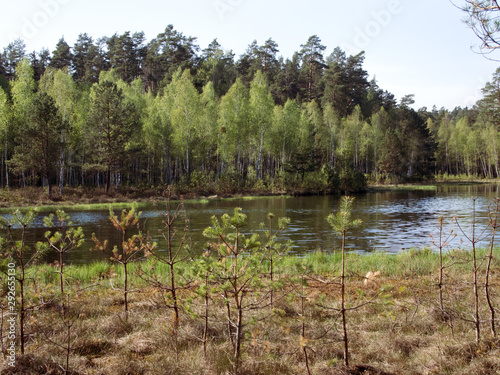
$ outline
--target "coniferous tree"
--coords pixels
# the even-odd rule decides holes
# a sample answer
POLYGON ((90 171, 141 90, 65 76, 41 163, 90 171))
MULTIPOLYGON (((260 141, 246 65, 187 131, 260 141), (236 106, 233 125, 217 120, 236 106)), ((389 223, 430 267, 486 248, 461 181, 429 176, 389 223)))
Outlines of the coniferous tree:
POLYGON ((52 198, 52 187, 56 174, 56 170, 57 162, 60 157, 62 147, 61 136, 62 129, 65 125, 60 118, 53 99, 45 93, 41 92, 35 95, 22 134, 17 134, 19 139, 18 144, 15 148, 12 163, 17 170, 22 171, 26 171, 33 170, 39 173, 43 183, 46 183, 48 187, 49 198, 52 198))
POLYGON ((107 40, 109 60, 110 67, 116 71, 123 81, 130 82, 139 77, 141 73, 141 68, 145 53, 145 47, 144 45, 145 37, 143 32, 130 35, 129 30, 122 35, 115 34, 107 40))
POLYGON ((236 68, 234 64, 234 53, 231 51, 225 52, 215 38, 203 52, 201 56, 197 71, 198 86, 201 86, 209 82, 212 82, 216 95, 219 97, 223 96, 229 89, 236 79, 236 68))
MULTIPOLYGON (((331 55, 327 59, 328 68, 325 71, 324 79, 325 85, 325 90, 323 100, 333 106, 334 109, 344 117, 350 115, 357 105, 363 105, 366 103, 368 94, 367 90, 369 86, 367 79, 368 74, 362 67, 364 59, 364 51, 357 55, 347 57, 344 51, 337 47, 331 55)), ((363 113, 367 116, 371 115, 371 108, 367 108, 363 113)))
POLYGON ((70 47, 64 39, 63 36, 58 42, 55 49, 52 53, 52 57, 49 66, 58 69, 68 68, 72 66, 73 58, 70 47))
MULTIPOLYGON (((6 69, 4 61, 4 58, 2 54, 0 52, 0 78, 6 79, 5 78, 6 74, 6 69)), ((0 81, 0 86, 4 86, 1 83, 0 81)))
POLYGON ((14 79, 17 65, 22 61, 26 54, 26 46, 23 40, 18 38, 14 41, 10 43, 4 48, 3 55, 4 66, 7 79, 10 80, 14 79))
POLYGON ((42 49, 38 54, 35 50, 29 55, 30 63, 33 68, 34 72, 34 77, 35 81, 39 81, 41 77, 44 73, 49 64, 50 58, 50 52, 46 49, 42 49))
POLYGON ((480 53, 488 54, 500 48, 500 43, 498 38, 500 31, 500 25, 498 21, 498 13, 500 10, 500 6, 497 1, 483 0, 465 0, 465 4, 460 8, 467 14, 465 22, 482 42, 479 48, 480 53))
POLYGON ((288 99, 292 99, 301 100, 301 94, 300 87, 304 86, 302 78, 300 74, 300 56, 298 52, 296 52, 291 59, 287 59, 284 64, 283 83, 282 81, 284 96, 288 99))
POLYGON ((401 143, 405 145, 404 149, 401 149, 400 156, 406 163, 407 169, 405 178, 412 179, 416 175, 419 177, 424 177, 431 174, 431 165, 433 161, 435 145, 433 143, 428 130, 424 121, 415 110, 409 107, 412 103, 412 96, 406 96, 402 99, 398 113, 399 121, 397 125, 399 137, 401 138, 401 143))
POLYGON ((321 97, 322 93, 321 77, 326 66, 323 56, 323 52, 327 47, 321 44, 321 40, 317 35, 313 35, 308 40, 306 44, 301 45, 300 55, 302 64, 301 69, 301 73, 306 77, 305 82, 308 84, 302 88, 304 92, 304 96, 309 101, 321 97))
POLYGON ((89 84, 98 82, 100 72, 109 68, 106 55, 104 51, 105 39, 100 39, 94 42, 92 38, 85 33, 82 34, 80 34, 73 48, 74 57, 73 60, 73 77, 76 82, 89 84))
POLYGON ((195 43, 197 38, 191 37, 187 37, 173 28, 173 25, 168 25, 163 33, 160 34, 148 44, 146 57, 143 66, 145 81, 147 86, 154 91, 156 90, 162 81, 164 81, 163 85, 168 84, 171 80, 176 71, 180 68, 182 70, 190 68, 194 65, 195 55, 199 48, 195 43))
POLYGON ((500 94, 500 67, 494 73, 491 81, 487 82, 482 90, 484 96, 478 103, 479 108, 481 112, 482 117, 487 121, 491 121, 496 124, 500 124, 500 104, 499 100, 500 94))
MULTIPOLYGON (((93 85, 91 93, 91 100, 89 112, 87 141, 92 154, 92 158, 97 165, 93 165, 95 170, 105 172, 106 178, 105 186, 107 191, 109 191, 113 172, 120 171, 122 164, 126 157, 127 149, 133 130, 136 126, 138 121, 133 103, 125 102, 122 90, 118 88, 116 84, 108 81, 104 81, 93 85)), ((116 186, 120 181, 119 174, 115 179, 116 186)))

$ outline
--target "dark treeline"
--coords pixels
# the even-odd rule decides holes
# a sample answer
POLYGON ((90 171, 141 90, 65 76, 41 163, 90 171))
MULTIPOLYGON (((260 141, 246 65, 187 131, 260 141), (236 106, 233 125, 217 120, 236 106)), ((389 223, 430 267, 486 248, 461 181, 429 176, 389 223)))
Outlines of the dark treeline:
POLYGON ((413 95, 408 95, 397 101, 392 94, 380 88, 364 69, 364 52, 350 57, 338 46, 328 57, 319 37, 311 36, 291 58, 280 57, 278 44, 270 38, 261 46, 255 40, 238 59, 215 40, 202 51, 193 37, 187 37, 170 26, 148 43, 143 33, 127 33, 96 39, 82 33, 72 48, 62 38, 51 53, 46 49, 28 54, 21 39, 9 44, 0 56, 0 183, 1 187, 36 185, 48 186, 50 195, 56 185, 62 195, 63 186, 127 186, 148 187, 175 183, 194 190, 201 188, 214 192, 221 183, 236 189, 249 187, 287 189, 356 190, 363 187, 367 178, 374 182, 418 181, 438 175, 464 175, 478 177, 499 177, 497 144, 498 136, 500 70, 484 88, 484 98, 472 109, 412 109, 413 95))

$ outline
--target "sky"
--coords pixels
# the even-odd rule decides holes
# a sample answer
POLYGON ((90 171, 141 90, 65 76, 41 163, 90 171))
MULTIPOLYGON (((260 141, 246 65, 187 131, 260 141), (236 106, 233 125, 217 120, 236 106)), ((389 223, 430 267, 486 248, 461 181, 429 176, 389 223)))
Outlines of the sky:
MULTIPOLYGON (((426 107, 430 110, 434 105, 439 109, 471 106, 481 98, 481 89, 500 65, 500 61, 492 61, 495 57, 500 60, 500 51, 486 58, 477 52, 479 41, 463 21, 464 13, 448 0, 307 0, 186 0, 182 1, 162 0, 19 0, 2 3, 2 21, 0 25, 0 50, 18 37, 25 41, 27 52, 38 51, 46 47, 51 53, 62 36, 71 47, 80 33, 86 33, 95 39, 117 33, 144 31, 147 41, 154 38, 170 24, 186 36, 196 37, 198 46, 203 50, 216 38, 224 50, 232 50, 238 58, 255 39, 260 46, 270 37, 278 44, 280 57, 291 58, 312 35, 317 35, 326 49, 324 53, 325 59, 338 46, 350 56, 365 50, 364 67, 371 79, 375 77, 379 87, 392 93, 398 100, 407 94, 414 94, 414 108, 426 107)), ((453 0, 456 5, 462 5, 465 0, 453 0)))

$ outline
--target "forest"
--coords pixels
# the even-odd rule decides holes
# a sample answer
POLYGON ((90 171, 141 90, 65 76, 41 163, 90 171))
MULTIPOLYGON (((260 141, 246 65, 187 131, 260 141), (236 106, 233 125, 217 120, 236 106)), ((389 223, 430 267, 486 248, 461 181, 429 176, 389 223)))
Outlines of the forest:
POLYGON ((28 53, 21 38, 4 47, 0 57, 0 187, 45 186, 50 197, 61 196, 65 187, 101 187, 107 190, 123 187, 148 187, 174 185, 181 189, 208 194, 249 189, 276 191, 294 190, 331 192, 364 190, 367 183, 394 183, 423 181, 439 177, 495 178, 499 176, 498 126, 499 120, 500 68, 482 90, 484 97, 472 108, 413 109, 413 94, 398 100, 389 92, 381 88, 363 67, 365 52, 349 57, 339 46, 328 56, 320 38, 314 34, 289 58, 279 57, 279 45, 271 38, 261 44, 254 40, 238 58, 215 40, 203 50, 197 44, 197 38, 185 35, 170 25, 154 39, 147 41, 143 32, 128 33, 95 39, 83 32, 72 47, 62 37, 51 53, 48 49, 28 53))

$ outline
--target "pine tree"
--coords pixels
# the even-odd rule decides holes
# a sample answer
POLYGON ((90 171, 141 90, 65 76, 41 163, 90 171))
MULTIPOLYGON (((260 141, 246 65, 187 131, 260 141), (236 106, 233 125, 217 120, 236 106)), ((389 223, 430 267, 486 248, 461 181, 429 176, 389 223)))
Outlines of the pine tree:
POLYGON ((26 171, 32 169, 40 174, 42 178, 42 182, 46 183, 48 187, 49 198, 52 198, 52 187, 54 179, 56 175, 56 166, 60 156, 62 147, 61 136, 61 132, 64 124, 60 118, 58 111, 52 98, 45 93, 41 92, 36 94, 30 109, 22 134, 18 134, 18 146, 15 147, 12 163, 17 170, 22 171, 26 171))
POLYGON ((323 52, 327 47, 321 44, 321 40, 317 35, 313 35, 308 40, 306 44, 301 45, 300 55, 302 62, 301 70, 303 75, 307 77, 307 86, 303 88, 308 101, 310 101, 316 98, 320 98, 322 95, 321 78, 326 64, 324 63, 323 52))
POLYGON ((8 46, 4 48, 3 55, 4 66, 7 79, 12 81, 15 77, 17 65, 22 61, 26 54, 26 46, 23 40, 18 38, 14 41, 8 44, 8 46))
POLYGON ((70 47, 64 39, 64 37, 62 37, 57 44, 55 49, 52 53, 52 57, 49 66, 58 69, 68 68, 72 66, 73 56, 70 47))
MULTIPOLYGON (((90 110, 88 121, 89 125, 89 133, 86 140, 92 153, 93 160, 98 164, 96 171, 103 170, 106 175, 106 191, 109 191, 113 172, 119 171, 127 155, 127 149, 133 130, 137 125, 138 121, 137 115, 133 104, 125 101, 122 90, 117 87, 117 85, 108 81, 104 81, 94 85, 92 88, 90 110)), ((117 177, 115 182, 118 185, 120 179, 117 177)))

